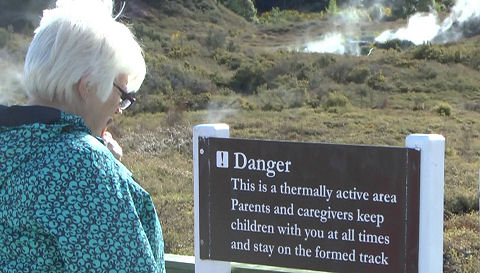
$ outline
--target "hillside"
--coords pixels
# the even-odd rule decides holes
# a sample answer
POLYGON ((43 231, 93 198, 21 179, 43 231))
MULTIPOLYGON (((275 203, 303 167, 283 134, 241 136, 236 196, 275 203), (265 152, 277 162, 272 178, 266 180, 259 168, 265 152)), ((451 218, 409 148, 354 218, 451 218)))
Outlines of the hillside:
MULTIPOLYGON (((194 12, 182 11, 188 18, 167 15, 163 10, 151 10, 160 39, 151 44, 146 35, 142 37, 148 52, 156 52, 151 67, 149 81, 142 90, 144 97, 134 113, 117 123, 117 134, 130 157, 125 163, 142 175, 138 178, 153 194, 159 208, 169 251, 176 253, 191 254, 193 236, 184 237, 180 234, 192 234, 191 141, 191 129, 195 124, 211 122, 225 122, 230 125, 232 137, 384 145, 404 145, 404 138, 411 133, 439 133, 447 138, 445 217, 445 272, 478 272, 478 190, 480 82, 480 37, 476 36, 446 45, 428 44, 401 50, 398 42, 386 45, 396 49, 376 48, 370 56, 355 56, 288 51, 286 44, 294 44, 305 37, 306 33, 319 35, 328 30, 326 18, 300 18, 298 22, 286 19, 273 24, 252 24, 221 6, 212 4, 202 11, 195 7, 191 7, 194 12)), ((382 31, 376 24, 364 26, 374 37, 382 31)), ((405 24, 405 19, 394 22, 384 22, 391 28, 405 24)), ((289 13, 282 16, 308 16, 289 13)), ((139 22, 149 25, 143 17, 139 22)))
MULTIPOLYGON (((408 94, 409 97, 426 95, 430 100, 451 100, 457 104, 459 96, 475 100, 478 96, 478 79, 474 76, 478 71, 480 51, 477 37, 454 44, 442 46, 432 45, 419 46, 406 51, 374 49, 372 55, 359 57, 308 53, 286 50, 294 44, 301 45, 308 41, 307 34, 312 39, 329 31, 331 23, 326 17, 309 19, 301 14, 297 16, 298 23, 288 21, 275 24, 252 24, 213 1, 197 1, 188 6, 172 0, 159 8, 145 9, 145 2, 134 1, 131 8, 126 8, 126 17, 132 21, 134 30, 144 45, 150 72, 141 93, 147 103, 135 108, 136 112, 148 111, 152 112, 166 111, 174 105, 192 110, 203 109, 216 102, 214 97, 228 94, 232 96, 268 93, 276 93, 278 89, 296 89, 298 102, 289 102, 294 105, 318 104, 325 95, 333 91, 346 95, 355 106, 363 97, 380 97, 387 95, 408 94), (466 73, 454 73, 460 69, 466 73)), ((242 96, 243 107, 266 109, 280 107, 271 101, 268 106, 242 96)), ((364 24, 362 37, 374 37, 379 34, 378 24, 364 24)), ((373 42, 365 45, 366 49, 373 49, 373 42)), ((273 94, 273 98, 278 100, 281 94, 273 94)), ((395 43, 386 47, 398 47, 395 43)), ((370 99, 372 105, 378 99, 370 99)), ((237 99, 231 103, 239 104, 237 99)), ((394 26, 392 22, 384 23, 394 26)))
MULTIPOLYGON (((479 272, 478 171, 480 159, 480 36, 474 34, 454 42, 444 44, 428 43, 417 45, 398 40, 375 44, 374 38, 387 29, 396 29, 408 24, 407 19, 387 20, 373 18, 371 11, 354 10, 353 14, 359 14, 367 19, 355 24, 336 20, 346 13, 302 12, 291 10, 273 10, 258 16, 258 23, 250 22, 213 0, 129 0, 121 19, 129 23, 143 46, 148 67, 148 75, 138 95, 138 103, 117 120, 112 132, 124 148, 124 163, 135 175, 136 180, 148 190, 154 200, 164 231, 166 252, 193 255, 193 202, 191 140, 193 126, 200 123, 224 122, 230 125, 232 137, 340 143, 404 146, 405 137, 412 133, 434 133, 446 136, 444 272, 479 272), (308 53, 303 50, 308 43, 325 37, 329 33, 342 33, 345 45, 359 45, 359 56, 327 53, 308 53)), ((0 100, 9 104, 23 100, 17 78, 21 71, 21 62, 33 29, 27 22, 4 26, 0 20, 0 67, 5 70, 0 87, 0 100)), ((449 12, 445 11, 439 17, 446 18, 449 12)), ((33 12, 39 12, 39 7, 33 6, 33 12)))

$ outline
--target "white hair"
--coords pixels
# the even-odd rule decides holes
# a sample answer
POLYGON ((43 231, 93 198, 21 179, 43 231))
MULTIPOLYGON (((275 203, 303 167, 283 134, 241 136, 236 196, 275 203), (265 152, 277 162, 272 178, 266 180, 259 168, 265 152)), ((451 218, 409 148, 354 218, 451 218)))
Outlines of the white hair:
POLYGON ((24 80, 29 97, 40 97, 51 101, 56 100, 72 102, 73 89, 82 77, 85 77, 87 87, 96 90, 98 96, 102 101, 106 101, 112 91, 114 79, 121 74, 128 74, 128 80, 127 87, 129 91, 137 91, 144 80, 146 68, 141 49, 130 30, 123 24, 115 20, 112 16, 113 5, 112 0, 57 0, 56 8, 45 11, 31 43, 26 56, 24 71, 24 80))

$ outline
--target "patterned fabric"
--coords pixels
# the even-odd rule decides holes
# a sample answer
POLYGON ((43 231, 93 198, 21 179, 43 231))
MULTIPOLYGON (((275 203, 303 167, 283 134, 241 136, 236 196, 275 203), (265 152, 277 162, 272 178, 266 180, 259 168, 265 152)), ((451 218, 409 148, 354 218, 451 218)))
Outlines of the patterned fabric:
POLYGON ((6 107, 0 105, 0 272, 165 272, 162 230, 149 194, 133 180, 130 172, 112 155, 99 138, 93 137, 81 118, 52 108, 24 106, 6 107))

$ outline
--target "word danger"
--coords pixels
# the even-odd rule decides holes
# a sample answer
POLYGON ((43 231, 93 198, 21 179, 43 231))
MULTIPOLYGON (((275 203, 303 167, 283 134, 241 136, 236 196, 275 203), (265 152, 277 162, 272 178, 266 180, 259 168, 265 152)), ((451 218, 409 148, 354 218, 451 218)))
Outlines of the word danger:
POLYGON ((240 152, 237 152, 234 153, 235 161, 234 169, 245 169, 253 171, 261 171, 266 172, 266 176, 270 178, 274 177, 277 173, 290 173, 291 161, 279 161, 259 159, 250 159, 244 154, 240 152))

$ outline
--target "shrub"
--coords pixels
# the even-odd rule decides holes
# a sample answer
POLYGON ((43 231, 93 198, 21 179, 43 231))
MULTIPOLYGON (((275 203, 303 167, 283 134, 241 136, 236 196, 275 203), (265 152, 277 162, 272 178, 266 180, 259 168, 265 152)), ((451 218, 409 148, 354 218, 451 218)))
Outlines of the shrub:
POLYGON ((383 49, 394 49, 398 51, 404 51, 409 49, 415 46, 415 44, 410 41, 406 40, 394 39, 383 42, 375 42, 375 47, 383 49))
POLYGON ((273 83, 275 79, 279 76, 284 75, 293 75, 299 80, 305 80, 311 77, 314 72, 316 72, 314 68, 310 64, 303 60, 297 55, 289 56, 283 58, 281 57, 279 61, 273 63, 272 66, 265 70, 265 76, 267 83, 273 83))
MULTIPOLYGON (((228 79, 219 72, 217 71, 212 73, 208 76, 212 83, 213 84, 222 91, 221 89, 227 87, 228 87, 228 79)), ((230 94, 221 94, 227 96, 230 94)), ((232 89, 226 88, 229 90, 231 90, 232 89)))
POLYGON ((232 89, 240 93, 248 94, 252 94, 256 92, 258 87, 266 82, 264 75, 264 69, 260 63, 256 62, 257 63, 247 65, 243 65, 237 70, 235 74, 230 81, 230 85, 232 89))
POLYGON ((426 63, 426 64, 419 67, 419 73, 418 75, 420 79, 425 79, 430 80, 436 78, 440 72, 440 68, 437 67, 430 63, 426 63))
POLYGON ((275 89, 276 90, 268 89, 266 87, 259 90, 257 102, 258 106, 264 111, 280 111, 287 107, 284 103, 282 96, 284 94, 281 90, 275 89))
POLYGON ((170 47, 168 52, 167 55, 169 58, 178 59, 191 56, 196 54, 198 52, 197 51, 194 47, 190 46, 175 45, 171 47, 170 47))
MULTIPOLYGON (((151 75, 160 83, 161 82, 170 86, 172 90, 176 92, 180 91, 184 89, 190 90, 194 94, 198 94, 208 92, 215 91, 216 87, 212 83, 212 82, 198 71, 190 67, 188 63, 184 63, 183 67, 181 65, 169 62, 166 62, 161 64, 160 68, 156 71, 155 75, 151 75)), ((164 88, 168 88, 168 86, 161 86, 164 88)))
POLYGON ((344 95, 336 92, 330 92, 326 97, 325 102, 324 104, 326 108, 337 107, 344 107, 348 105, 346 104, 350 104, 350 102, 348 98, 344 95))
POLYGON ((392 10, 392 15, 397 18, 405 18, 414 13, 415 12, 415 8, 414 3, 410 3, 405 1, 393 1, 392 10))
POLYGON ((170 39, 171 38, 165 35, 167 34, 162 33, 160 29, 145 24, 141 22, 140 22, 133 24, 133 31, 136 37, 140 39, 147 38, 147 36, 150 40, 155 41, 166 41, 170 39))
POLYGON ((7 44, 9 34, 7 30, 1 27, 0 28, 0 48, 2 48, 6 46, 7 44))
POLYGON ((443 116, 450 116, 452 113, 452 107, 449 103, 445 102, 440 102, 434 107, 434 111, 439 114, 443 116))
POLYGON ((364 83, 370 75, 370 71, 369 67, 365 66, 358 66, 360 67, 356 67, 348 73, 347 80, 352 82, 359 83, 364 83))
POLYGON ((273 7, 271 11, 267 12, 265 12, 260 16, 259 21, 260 23, 264 24, 268 24, 277 23, 280 21, 283 14, 283 10, 282 12, 278 7, 273 7))
POLYGON ((206 109, 210 101, 211 95, 210 93, 206 93, 194 94, 189 90, 184 89, 179 92, 173 93, 173 104, 181 109, 190 110, 195 110, 206 109))
POLYGON ((367 81, 367 85, 373 89, 380 90, 385 90, 389 88, 386 85, 386 78, 381 71, 379 72, 374 74, 369 77, 367 81))
POLYGON ((375 4, 370 7, 369 7, 367 11, 370 18, 374 21, 380 21, 384 19, 385 17, 388 18, 392 16, 392 11, 390 8, 382 6, 383 5, 377 4, 375 4))
POLYGON ((279 111, 286 108, 294 108, 303 106, 306 102, 308 97, 306 89, 307 82, 298 80, 292 75, 282 75, 273 80, 270 86, 264 85, 260 86, 258 92, 258 101, 261 109, 270 111, 271 110, 279 111))
POLYGON ((258 18, 258 22, 265 25, 272 24, 277 24, 282 23, 284 24, 290 22, 297 22, 295 23, 311 20, 321 20, 325 19, 325 14, 323 11, 319 12, 312 12, 304 13, 297 10, 291 10, 289 9, 281 10, 277 7, 273 7, 271 11, 263 12, 258 18))
POLYGON ((336 63, 336 58, 331 54, 322 54, 318 59, 314 61, 313 66, 317 68, 324 68, 332 64, 336 63))
POLYGON ((384 94, 378 98, 378 102, 377 103, 376 108, 380 109, 384 109, 388 107, 390 103, 390 99, 388 95, 384 94))
POLYGON ((310 97, 307 99, 306 104, 313 108, 317 108, 321 106, 321 97, 320 99, 317 95, 317 97, 310 97))
POLYGON ((477 101, 470 101, 465 103, 465 109, 471 111, 480 112, 480 101, 476 100, 477 101))
POLYGON ((425 110, 426 108, 425 102, 426 103, 428 99, 428 97, 426 94, 422 93, 421 94, 417 94, 415 95, 413 100, 414 102, 413 110, 415 111, 420 110, 425 110))
POLYGON ((338 13, 338 9, 336 0, 329 0, 328 6, 326 10, 327 10, 328 13, 333 14, 334 14, 338 13))
POLYGON ((298 11, 296 10, 284 10, 283 13, 283 15, 286 21, 291 22, 299 22, 303 20, 306 16, 298 11))
POLYGON ((326 75, 338 83, 347 83, 348 81, 348 76, 352 70, 352 64, 346 61, 340 63, 336 63, 332 66, 326 69, 326 75))
POLYGON ((207 34, 207 36, 205 40, 205 43, 208 49, 213 50, 214 50, 218 48, 223 48, 225 44, 226 38, 226 36, 222 31, 218 30, 214 30, 210 29, 207 34))
POLYGON ((142 103, 137 103, 133 105, 130 110, 125 113, 131 113, 133 114, 141 112, 148 112, 152 113, 159 112, 163 112, 167 111, 172 104, 172 101, 168 97, 163 94, 152 94, 148 95, 143 95, 137 99, 142 103))
POLYGON ((479 238, 478 234, 478 212, 461 215, 459 216, 470 222, 469 226, 476 226, 471 228, 467 226, 459 226, 445 230, 444 237, 444 272, 479 273, 479 263, 478 259, 479 255, 479 251, 478 242, 479 238))
POLYGON ((217 50, 214 55, 213 57, 217 62, 220 65, 226 65, 229 69, 234 70, 238 69, 241 66, 242 60, 240 57, 227 51, 221 50, 217 50))
POLYGON ((435 6, 435 0, 418 0, 420 1, 416 1, 416 9, 417 11, 426 12, 430 12, 430 9, 435 6))
POLYGON ((460 213, 470 212, 478 209, 479 204, 478 203, 478 197, 476 193, 465 191, 460 191, 460 190, 453 193, 447 193, 445 196, 445 210, 451 213, 457 214, 460 213))
POLYGON ((429 44, 424 44, 417 47, 413 52, 413 56, 415 59, 432 60, 442 61, 444 57, 444 54, 443 49, 438 46, 434 45, 427 43, 429 44))
POLYGON ((226 50, 230 52, 234 52, 239 50, 239 45, 232 40, 229 40, 226 45, 226 50))
POLYGON ((251 22, 255 21, 257 12, 254 3, 250 0, 222 0, 218 1, 220 2, 226 7, 243 17, 247 20, 251 22))
POLYGON ((365 86, 361 86, 357 91, 357 92, 360 97, 360 106, 362 107, 367 106, 367 101, 365 101, 368 96, 371 95, 372 91, 367 87, 365 86))
POLYGON ((391 64, 398 67, 404 67, 406 68, 417 67, 418 60, 410 58, 407 54, 402 54, 401 52, 394 50, 387 50, 389 51, 385 52, 385 56, 383 60, 382 61, 386 64, 391 64))
POLYGON ((238 97, 237 100, 237 102, 241 108, 241 109, 249 111, 253 111, 255 108, 255 106, 249 101, 245 98, 241 97, 238 97))

